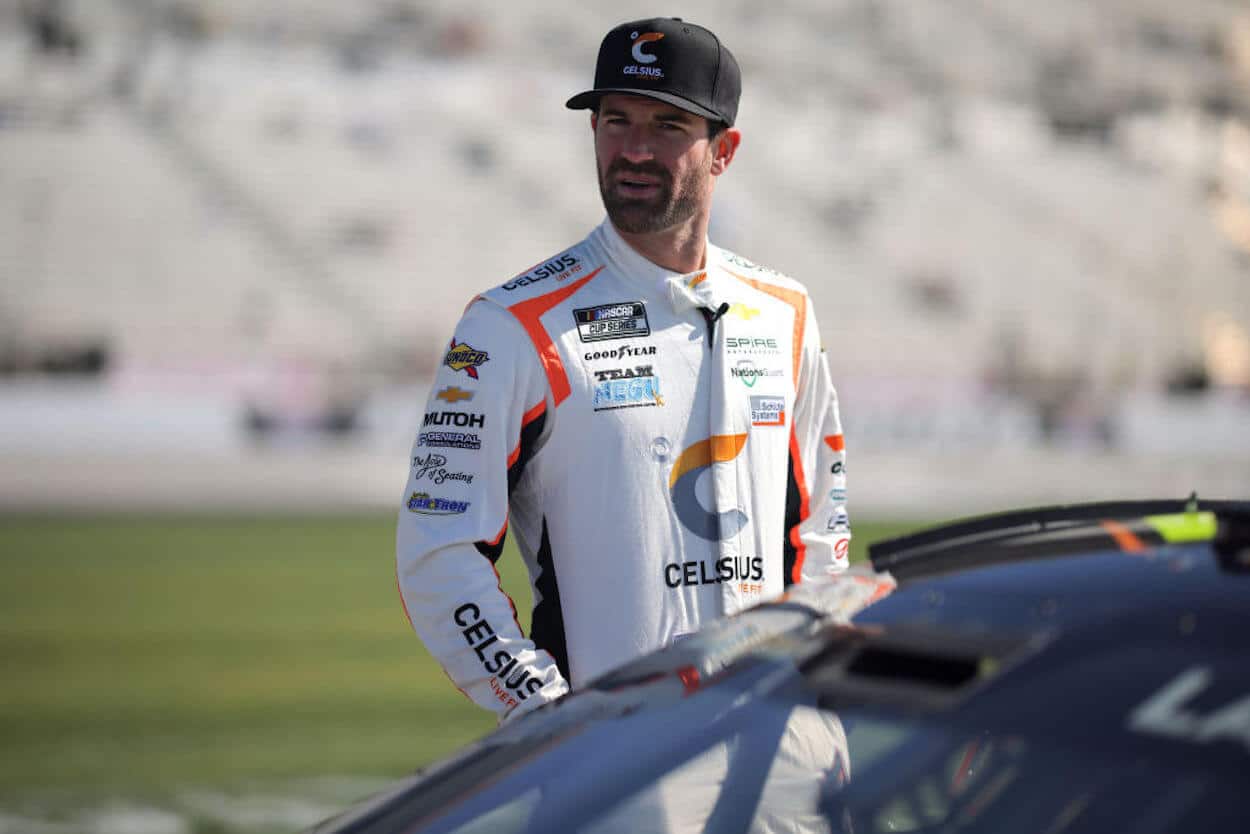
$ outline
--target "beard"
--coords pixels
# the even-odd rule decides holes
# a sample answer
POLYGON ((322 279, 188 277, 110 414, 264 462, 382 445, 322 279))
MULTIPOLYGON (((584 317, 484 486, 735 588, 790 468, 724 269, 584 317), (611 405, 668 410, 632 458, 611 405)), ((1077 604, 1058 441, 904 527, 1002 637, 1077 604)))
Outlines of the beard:
POLYGON ((605 171, 599 170, 599 183, 602 200, 610 220, 620 231, 635 234, 659 232, 676 226, 690 219, 700 207, 708 173, 696 166, 690 169, 674 189, 673 175, 662 166, 653 162, 636 165, 619 158, 605 171), (630 174, 644 175, 659 180, 659 192, 652 198, 636 198, 623 196, 614 187, 621 177, 630 174))

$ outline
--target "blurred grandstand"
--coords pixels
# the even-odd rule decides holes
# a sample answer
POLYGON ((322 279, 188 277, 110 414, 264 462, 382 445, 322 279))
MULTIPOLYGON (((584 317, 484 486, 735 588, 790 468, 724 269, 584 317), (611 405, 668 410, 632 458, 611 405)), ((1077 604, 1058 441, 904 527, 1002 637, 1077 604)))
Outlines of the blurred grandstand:
MULTIPOLYGON (((586 118, 561 105, 588 81, 601 34, 628 13, 614 3, 274 0, 0 0, 0 507, 388 507, 397 497, 428 377, 466 300, 580 237, 601 218, 586 118)), ((722 185, 712 232, 716 242, 803 279, 811 288, 847 423, 859 512, 946 514, 1037 501, 1175 494, 1250 496, 1250 10, 1234 0, 1055 0, 781 0, 773 4, 689 0, 659 9, 711 25, 744 65, 743 150, 722 185)))

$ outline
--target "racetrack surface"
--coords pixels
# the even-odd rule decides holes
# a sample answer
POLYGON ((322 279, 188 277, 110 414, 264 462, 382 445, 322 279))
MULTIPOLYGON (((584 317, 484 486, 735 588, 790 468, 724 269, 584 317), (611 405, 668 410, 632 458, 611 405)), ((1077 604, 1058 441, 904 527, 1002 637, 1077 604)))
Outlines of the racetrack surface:
MULTIPOLYGON (((6 741, 0 762, 0 831, 93 832, 290 832, 490 730, 494 720, 457 693, 411 631, 396 595, 391 515, 337 517, 117 516, 0 516, 0 546, 6 580, 0 584, 0 661, 7 682, 0 690, 0 736, 6 741)), ((499 561, 503 580, 527 627, 530 602, 519 558, 511 552, 499 561)), ((853 553, 860 557, 867 542, 917 525, 857 523, 853 553)))

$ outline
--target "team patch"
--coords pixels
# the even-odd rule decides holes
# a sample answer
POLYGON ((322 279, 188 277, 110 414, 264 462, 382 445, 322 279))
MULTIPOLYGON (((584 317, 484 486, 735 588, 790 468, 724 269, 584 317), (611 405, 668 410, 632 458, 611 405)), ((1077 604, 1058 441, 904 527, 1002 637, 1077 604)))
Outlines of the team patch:
POLYGON ((664 405, 658 377, 654 372, 652 366, 639 366, 632 369, 618 369, 596 372, 597 382, 594 389, 593 402, 593 410, 599 411, 623 408, 664 405))
POLYGON ((443 363, 455 371, 464 371, 473 379, 479 379, 477 368, 489 360, 488 352, 478 350, 464 342, 458 343, 453 338, 443 363))
POLYGON ((588 342, 647 336, 650 332, 645 306, 642 302, 632 301, 587 308, 575 309, 573 313, 581 341, 588 342))
POLYGON ((480 449, 481 443, 479 436, 474 433, 442 431, 433 431, 429 432, 421 432, 418 436, 418 446, 455 448, 474 450, 480 449))
POLYGON ((750 396, 751 418, 752 425, 763 426, 783 426, 785 422, 785 398, 770 396, 750 396))
POLYGON ((443 389, 436 394, 437 399, 442 400, 451 404, 455 404, 461 401, 472 400, 474 395, 473 393, 455 386, 450 386, 443 389))
POLYGON ((462 514, 466 512, 471 502, 459 500, 452 500, 430 496, 428 493, 413 492, 406 503, 407 509, 415 513, 430 515, 449 515, 462 514))

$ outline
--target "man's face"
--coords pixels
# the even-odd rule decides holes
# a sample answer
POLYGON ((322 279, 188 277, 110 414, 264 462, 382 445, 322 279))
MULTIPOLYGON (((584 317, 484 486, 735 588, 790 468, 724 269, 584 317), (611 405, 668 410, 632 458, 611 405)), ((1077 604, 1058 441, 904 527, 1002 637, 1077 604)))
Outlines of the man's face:
POLYGON ((639 96, 609 94, 602 97, 594 124, 598 177, 604 205, 613 224, 623 232, 639 234, 663 231, 685 222, 710 203, 712 192, 712 145, 707 136, 707 120, 660 101, 639 96))

